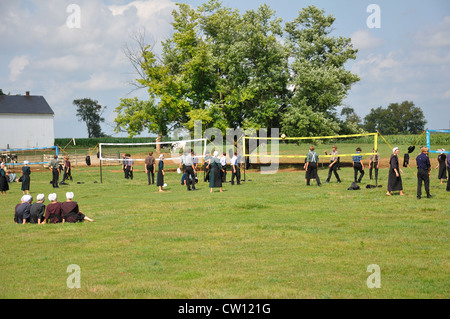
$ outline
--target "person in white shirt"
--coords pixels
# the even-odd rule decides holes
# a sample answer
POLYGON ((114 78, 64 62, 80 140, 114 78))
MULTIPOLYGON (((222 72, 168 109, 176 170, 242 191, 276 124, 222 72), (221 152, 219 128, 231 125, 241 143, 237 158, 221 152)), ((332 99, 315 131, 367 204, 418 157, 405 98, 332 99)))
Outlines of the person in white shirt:
POLYGON ((240 185, 241 176, 240 171, 237 154, 237 150, 236 152, 235 150, 234 155, 231 160, 232 173, 231 184, 234 185, 234 179, 236 176, 237 185, 240 185))
POLYGON ((223 183, 226 182, 226 169, 227 161, 226 152, 223 152, 223 155, 220 160, 220 164, 222 165, 222 171, 221 169, 222 177, 222 181, 223 183))

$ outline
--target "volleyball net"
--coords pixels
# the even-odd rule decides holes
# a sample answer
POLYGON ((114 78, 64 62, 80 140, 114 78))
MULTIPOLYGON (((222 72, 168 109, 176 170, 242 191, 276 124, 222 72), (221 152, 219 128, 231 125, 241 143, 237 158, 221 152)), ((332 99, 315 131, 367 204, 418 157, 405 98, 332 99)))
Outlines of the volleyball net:
POLYGON ((205 156, 207 139, 192 139, 190 140, 167 141, 161 142, 135 143, 98 143, 99 157, 101 161, 113 163, 119 163, 123 161, 125 156, 131 157, 133 161, 143 162, 151 151, 157 161, 160 154, 164 154, 164 160, 179 163, 182 155, 186 150, 194 151, 194 157, 200 162, 205 156), (156 152, 159 148, 159 153, 156 152))
POLYGON ((449 134, 450 130, 428 130, 427 128, 426 133, 426 138, 427 148, 429 149, 429 153, 436 153, 438 154, 443 153, 450 154, 450 146, 446 145, 441 145, 446 143, 442 141, 437 137, 443 134, 449 134), (439 145, 439 148, 434 150, 432 148, 432 142, 433 142, 433 148, 435 144, 439 145), (446 146, 448 148, 444 151, 442 151, 442 147, 444 150, 446 146), (433 141, 432 141, 432 137, 433 137, 433 141))
POLYGON ((310 145, 315 145, 315 150, 319 155, 319 159, 330 159, 337 156, 331 154, 332 147, 337 145, 338 153, 338 157, 368 156, 377 154, 378 150, 378 132, 376 133, 366 133, 346 135, 324 136, 294 137, 267 137, 245 136, 243 144, 245 157, 249 158, 249 163, 263 163, 268 161, 273 161, 298 163, 300 159, 306 159, 310 145), (360 144, 361 152, 356 152, 356 146, 360 144))

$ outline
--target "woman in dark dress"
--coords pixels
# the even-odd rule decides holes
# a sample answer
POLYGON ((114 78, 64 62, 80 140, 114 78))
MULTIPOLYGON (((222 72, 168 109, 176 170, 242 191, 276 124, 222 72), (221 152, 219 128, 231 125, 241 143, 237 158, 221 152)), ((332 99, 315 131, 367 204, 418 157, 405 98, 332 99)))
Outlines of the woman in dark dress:
POLYGON ((35 224, 42 224, 40 223, 44 221, 45 207, 47 207, 43 204, 45 200, 45 195, 43 194, 38 194, 36 198, 37 202, 36 202, 31 205, 30 212, 30 223, 35 224))
MULTIPOLYGON (((447 180, 446 167, 446 162, 447 156, 444 154, 446 153, 442 153, 438 155, 438 165, 434 168, 437 169, 439 168, 438 175, 438 179, 440 179, 440 183, 442 184, 444 179, 447 180)), ((437 151, 445 152, 445 149, 440 149, 437 151)))
POLYGON ((73 192, 68 192, 67 191, 66 196, 67 201, 62 203, 61 204, 61 214, 63 222, 73 223, 82 222, 86 221, 93 222, 94 220, 88 217, 81 212, 79 211, 79 207, 77 203, 78 202, 72 201, 74 196, 73 192))
POLYGON ((398 157, 399 151, 398 147, 393 148, 393 155, 391 155, 390 161, 390 165, 388 181, 388 190, 386 195, 391 196, 391 192, 394 191, 399 191, 400 195, 404 195, 403 192, 402 181, 400 173, 404 172, 400 169, 398 157))
POLYGON ((50 193, 48 197, 51 203, 46 207, 45 217, 43 222, 41 222, 41 224, 50 223, 58 223, 62 222, 61 209, 61 203, 57 201, 57 197, 56 193, 50 193))
POLYGON ((156 186, 159 187, 159 192, 164 192, 162 188, 163 188, 164 184, 164 174, 165 176, 164 169, 164 156, 162 153, 159 157, 158 170, 157 177, 157 181, 156 186))
POLYGON ((213 192, 213 188, 219 188, 221 193, 222 191, 223 193, 222 186, 222 181, 221 174, 222 166, 218 157, 218 151, 215 151, 213 155, 215 155, 210 159, 209 168, 210 169, 209 182, 210 192, 212 193, 213 192))
POLYGON ((9 185, 7 175, 6 167, 5 163, 1 163, 0 168, 0 191, 2 195, 5 194, 7 194, 7 192, 9 189, 9 185))
POLYGON ((29 162, 28 161, 24 161, 24 164, 22 168, 22 184, 21 189, 23 192, 23 194, 29 194, 30 184, 30 177, 31 171, 29 165, 28 167, 29 162))

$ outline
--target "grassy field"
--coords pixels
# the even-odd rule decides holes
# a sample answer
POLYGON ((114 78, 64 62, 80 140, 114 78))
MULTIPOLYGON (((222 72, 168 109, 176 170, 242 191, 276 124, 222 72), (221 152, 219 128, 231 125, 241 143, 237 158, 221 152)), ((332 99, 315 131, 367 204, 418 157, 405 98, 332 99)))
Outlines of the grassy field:
MULTIPOLYGON (((450 298, 449 231, 450 195, 438 181, 433 170, 431 189, 433 199, 416 200, 416 172, 414 168, 404 169, 403 180, 405 196, 385 196, 388 169, 380 169, 380 188, 348 191, 354 174, 351 168, 340 169, 343 184, 337 184, 333 176, 331 184, 305 186, 304 171, 290 169, 273 174, 265 175, 256 170, 247 171, 247 181, 238 186, 224 185, 224 192, 209 193, 208 184, 200 181, 197 192, 188 192, 180 183, 180 175, 170 172, 166 174, 166 193, 158 194, 156 186, 147 186, 145 173, 138 167, 134 180, 125 180, 119 166, 108 166, 103 169, 103 183, 99 184, 99 169, 95 167, 78 167, 73 171, 74 181, 68 186, 61 186, 56 192, 60 201, 65 200, 65 191, 73 191, 82 211, 96 221, 92 223, 39 225, 17 225, 13 223, 14 208, 21 196, 20 184, 13 184, 8 194, 0 197, 0 231, 1 247, 0 298, 450 298), (81 270, 81 289, 67 288, 67 266, 77 264, 81 270), (366 282, 371 273, 366 268, 373 263, 380 266, 381 288, 369 289, 366 282)), ((50 172, 33 170, 31 192, 34 198, 39 193, 49 194, 53 191, 50 172)), ((327 169, 319 172, 322 182, 326 179, 327 169)), ((362 185, 369 183, 368 169, 362 185)))

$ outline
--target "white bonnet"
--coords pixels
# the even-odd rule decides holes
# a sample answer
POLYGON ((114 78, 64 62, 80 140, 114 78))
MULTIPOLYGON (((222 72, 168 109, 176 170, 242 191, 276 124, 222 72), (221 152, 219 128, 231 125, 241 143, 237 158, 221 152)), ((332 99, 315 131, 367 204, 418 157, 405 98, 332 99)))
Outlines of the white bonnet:
POLYGON ((71 199, 69 200, 73 199, 74 195, 74 193, 72 192, 68 192, 66 193, 66 197, 68 200, 71 199))
POLYGON ((21 199, 22 201, 26 202, 30 202, 32 200, 32 196, 30 195, 23 195, 21 199))
POLYGON ((56 193, 52 193, 48 195, 48 199, 51 201, 55 201, 57 200, 57 196, 56 193))
POLYGON ((400 148, 396 147, 394 148, 393 148, 392 152, 395 153, 395 151, 399 149, 400 148))
POLYGON ((36 198, 37 201, 44 201, 45 199, 45 195, 43 194, 38 194, 36 198))

